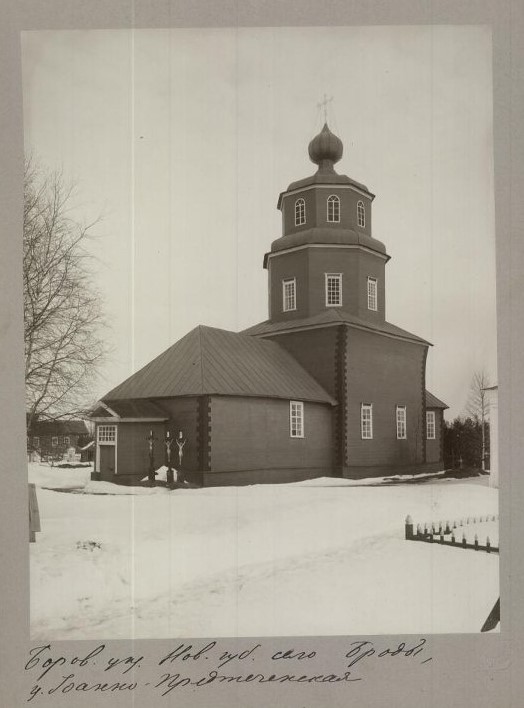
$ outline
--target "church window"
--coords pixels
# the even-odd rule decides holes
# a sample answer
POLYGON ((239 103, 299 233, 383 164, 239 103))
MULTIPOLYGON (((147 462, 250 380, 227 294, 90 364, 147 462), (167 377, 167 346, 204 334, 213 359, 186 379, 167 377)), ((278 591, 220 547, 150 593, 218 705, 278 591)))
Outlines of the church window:
POLYGON ((306 223, 306 207, 304 198, 298 198, 295 203, 295 226, 302 225, 306 223))
POLYGON ((361 439, 373 439, 373 425, 372 408, 372 404, 367 404, 363 403, 361 406, 361 439))
POLYGON ((325 285, 326 305, 327 307, 334 306, 342 306, 342 274, 325 273, 325 285))
POLYGON ((362 201, 358 201, 357 206, 357 220, 358 226, 364 228, 365 226, 365 211, 364 204, 362 201))
POLYGON ((406 406, 396 406, 396 421, 397 439, 407 439, 406 420, 406 406))
POLYGON ((327 205, 327 221, 332 223, 336 223, 340 222, 340 202, 339 197, 335 195, 328 196, 327 205))
POLYGON ((372 277, 367 277, 367 291, 368 309, 370 310, 377 311, 377 279, 372 277))
POLYGON ((426 436, 428 440, 433 440, 436 438, 435 411, 426 411, 426 436))
POLYGON ((304 438, 304 402, 290 401, 290 437, 295 438, 304 438))
POLYGON ((283 289, 283 310, 284 312, 296 310, 296 278, 286 279, 282 281, 283 289))
POLYGON ((110 443, 114 444, 116 441, 116 425, 100 425, 98 428, 98 443, 110 443))

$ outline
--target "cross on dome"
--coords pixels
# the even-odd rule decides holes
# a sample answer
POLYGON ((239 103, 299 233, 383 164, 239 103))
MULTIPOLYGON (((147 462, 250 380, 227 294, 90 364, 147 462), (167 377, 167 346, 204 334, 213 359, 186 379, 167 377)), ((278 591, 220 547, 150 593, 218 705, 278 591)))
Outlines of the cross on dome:
POLYGON ((324 115, 324 122, 327 123, 327 108, 329 103, 333 101, 333 97, 328 98, 326 94, 324 94, 324 96, 323 101, 317 103, 317 108, 322 109, 323 109, 324 115))

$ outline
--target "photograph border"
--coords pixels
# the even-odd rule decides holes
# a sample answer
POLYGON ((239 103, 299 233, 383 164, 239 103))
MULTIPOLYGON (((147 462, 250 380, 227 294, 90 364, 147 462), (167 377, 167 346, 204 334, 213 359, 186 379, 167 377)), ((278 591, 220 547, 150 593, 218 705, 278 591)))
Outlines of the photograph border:
MULTIPOLYGON (((2 641, 0 647, 0 696, 2 705, 17 707, 26 704, 31 681, 24 669, 29 652, 29 590, 26 457, 23 370, 23 333, 21 289, 23 138, 20 32, 24 30, 261 26, 302 26, 463 24, 492 26, 493 54, 498 356, 501 490, 500 494, 501 544, 500 565, 502 632, 488 635, 432 635, 427 638, 432 660, 429 665, 367 664, 360 683, 304 686, 269 684, 262 686, 217 685, 196 693, 172 694, 173 703, 186 706, 265 706, 272 704, 294 708, 320 706, 402 706, 408 708, 432 703, 449 707, 517 706, 524 693, 523 609, 522 510, 524 503, 524 480, 522 474, 524 414, 521 401, 524 388, 524 327, 522 313, 524 258, 523 226, 524 139, 520 117, 523 112, 524 6, 515 0, 437 1, 408 0, 351 2, 254 2, 190 1, 184 2, 64 0, 2 0, 0 110, 0 189, 2 248, 0 283, 2 289, 0 387, 3 424, 0 428, 0 468, 4 474, 0 531, 2 541, 2 641)), ((260 639, 268 655, 284 646, 318 652, 318 671, 333 669, 334 657, 346 652, 349 641, 364 639, 377 642, 377 637, 310 637, 284 642, 282 638, 260 639)), ((130 694, 112 694, 39 697, 38 706, 128 706, 133 702, 130 694)), ((174 647, 170 640, 105 641, 110 654, 162 656, 174 647)), ((92 642, 52 642, 56 652, 81 655, 97 644, 92 642)), ((242 652, 259 640, 242 638, 228 643, 242 652)), ((166 705, 165 697, 148 696, 149 706, 166 705)), ((403 637, 381 638, 392 645, 403 637)))

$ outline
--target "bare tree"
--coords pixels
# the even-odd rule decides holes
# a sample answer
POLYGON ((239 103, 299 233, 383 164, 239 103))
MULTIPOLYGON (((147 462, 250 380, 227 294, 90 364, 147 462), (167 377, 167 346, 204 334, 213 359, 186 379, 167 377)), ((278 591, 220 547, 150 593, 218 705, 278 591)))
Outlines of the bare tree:
POLYGON ((475 372, 471 380, 469 396, 466 405, 466 412, 476 421, 481 424, 482 438, 482 450, 481 455, 482 465, 482 469, 485 470, 486 447, 486 424, 489 419, 489 398, 486 389, 490 387, 490 383, 489 376, 484 369, 475 372))
POLYGON ((44 173, 38 170, 32 160, 26 162, 24 185, 23 263, 26 405, 28 429, 36 418, 52 419, 76 416, 82 411, 98 366, 106 351, 101 335, 102 320, 99 295, 93 287, 88 265, 90 257, 84 246, 88 231, 94 225, 83 226, 70 217, 70 206, 73 189, 65 186, 60 173, 44 173))

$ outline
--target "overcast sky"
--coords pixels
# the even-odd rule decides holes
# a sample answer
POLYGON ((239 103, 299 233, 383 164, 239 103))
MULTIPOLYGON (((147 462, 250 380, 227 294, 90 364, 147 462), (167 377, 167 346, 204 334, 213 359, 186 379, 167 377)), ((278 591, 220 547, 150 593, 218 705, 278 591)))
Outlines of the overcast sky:
POLYGON ((391 259, 386 268, 386 319, 432 342, 427 367, 427 388, 450 405, 449 419, 463 411, 472 372, 484 367, 496 382, 495 252, 493 178, 491 36, 486 27, 408 27, 378 27, 76 31, 29 32, 23 35, 24 128, 26 148, 48 169, 62 168, 65 180, 77 183, 75 217, 86 222, 102 213, 90 246, 97 258, 93 281, 102 293, 110 328, 107 334, 114 352, 92 397, 97 398, 200 323, 238 331, 267 317, 267 274, 262 267, 263 255, 282 231, 277 196, 291 182, 316 171, 307 154, 307 143, 322 126, 317 105, 324 95, 333 96, 328 124, 344 143, 344 155, 336 170, 364 183, 377 196, 373 204, 373 235, 386 244, 391 259))

